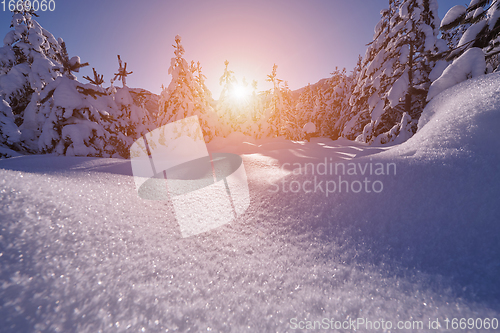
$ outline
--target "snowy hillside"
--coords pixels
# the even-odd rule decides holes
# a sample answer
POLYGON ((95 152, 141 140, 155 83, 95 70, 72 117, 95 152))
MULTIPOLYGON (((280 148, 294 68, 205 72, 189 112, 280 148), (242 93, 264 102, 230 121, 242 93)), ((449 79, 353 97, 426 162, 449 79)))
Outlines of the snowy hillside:
MULTIPOLYGON (((249 181, 251 204, 246 213, 230 224, 196 236, 182 239, 170 201, 149 201, 138 198, 129 160, 52 156, 23 156, 0 161, 0 325, 2 332, 298 332, 310 321, 335 320, 392 321, 394 328, 399 321, 422 321, 425 329, 409 331, 428 331, 429 321, 439 320, 442 332, 457 332, 444 327, 446 318, 500 318, 500 162, 498 132, 500 125, 500 75, 491 74, 459 84, 433 99, 423 112, 418 131, 408 142, 389 148, 348 141, 312 138, 310 142, 295 142, 282 139, 213 139, 208 150, 241 154, 249 181), (357 174, 323 174, 318 167, 326 162, 327 169, 336 164, 355 169, 357 174), (306 167, 311 162, 316 174, 306 167), (340 177, 349 184, 342 188, 340 177)), ((348 333, 353 329, 329 330, 348 333)), ((360 325, 356 331, 371 331, 360 325)))

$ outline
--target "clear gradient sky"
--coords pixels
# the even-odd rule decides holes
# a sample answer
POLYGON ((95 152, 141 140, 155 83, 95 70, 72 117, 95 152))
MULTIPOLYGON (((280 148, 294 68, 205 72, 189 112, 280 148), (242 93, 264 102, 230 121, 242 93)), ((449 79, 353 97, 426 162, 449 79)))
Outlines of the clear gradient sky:
MULTIPOLYGON (((134 73, 128 79, 128 86, 144 88, 159 94, 162 84, 167 86, 171 78, 167 73, 173 53, 174 36, 180 34, 186 52, 185 59, 199 61, 207 78, 207 85, 217 100, 220 93, 219 78, 223 73, 225 60, 229 60, 229 67, 240 81, 244 76, 248 81, 257 80, 259 90, 268 89, 269 85, 265 81, 266 75, 270 74, 274 63, 278 65, 278 78, 288 81, 290 88, 294 90, 329 76, 336 66, 350 70, 355 66, 359 54, 364 55, 367 43, 372 40, 374 27, 380 18, 380 10, 388 6, 388 0, 253 0, 249 1, 221 0, 55 0, 56 11, 41 13, 38 22, 56 37, 62 37, 66 42, 70 56, 79 55, 83 62, 89 62, 90 66, 81 70, 79 80, 84 75, 92 75, 92 66, 103 75, 107 86, 118 66, 116 55, 120 55, 134 73)), ((9 30, 11 12, 0 7, 0 35, 2 39, 9 30)), ((468 1, 439 0, 440 18, 455 4, 464 4, 468 1)))

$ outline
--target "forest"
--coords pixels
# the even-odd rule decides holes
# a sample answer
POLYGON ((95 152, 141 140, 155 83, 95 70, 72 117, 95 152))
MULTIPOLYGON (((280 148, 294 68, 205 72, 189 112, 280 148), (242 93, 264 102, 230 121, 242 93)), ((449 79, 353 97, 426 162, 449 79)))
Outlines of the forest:
POLYGON ((419 117, 427 103, 442 91, 465 80, 496 71, 499 63, 500 4, 487 0, 472 0, 469 6, 458 5, 451 8, 442 20, 437 16, 437 0, 390 0, 388 8, 382 11, 380 20, 374 28, 373 41, 368 44, 364 57, 359 56, 357 65, 353 70, 337 69, 327 78, 294 91, 289 88, 286 79, 279 76, 279 66, 275 64, 267 78, 272 85, 270 90, 258 91, 256 82, 237 81, 229 63, 225 61, 225 69, 220 78, 222 93, 216 100, 206 85, 201 63, 184 59, 185 52, 180 36, 175 36, 172 61, 168 72, 172 78, 159 96, 142 89, 127 87, 127 77, 133 74, 119 55, 117 71, 107 87, 103 76, 93 69, 93 77, 85 76, 86 82, 79 82, 74 74, 82 67, 91 65, 82 62, 78 56, 70 57, 65 41, 55 37, 38 23, 32 10, 14 11, 10 30, 5 37, 0 52, 0 157, 50 153, 69 156, 128 157, 131 144, 147 132, 171 122, 195 115, 199 118, 206 142, 238 132, 253 138, 281 137, 291 140, 302 140, 306 137, 303 128, 308 122, 315 125, 314 135, 334 139, 345 138, 373 145, 395 144, 405 142, 417 132, 419 117))

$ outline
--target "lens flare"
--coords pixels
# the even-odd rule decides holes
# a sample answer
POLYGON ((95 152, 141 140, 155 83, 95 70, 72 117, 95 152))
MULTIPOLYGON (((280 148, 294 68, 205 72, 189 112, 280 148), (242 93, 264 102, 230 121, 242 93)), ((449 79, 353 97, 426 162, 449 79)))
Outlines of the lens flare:
POLYGON ((235 85, 232 90, 231 94, 232 98, 238 101, 243 101, 247 99, 250 94, 250 90, 245 86, 241 85, 235 85))

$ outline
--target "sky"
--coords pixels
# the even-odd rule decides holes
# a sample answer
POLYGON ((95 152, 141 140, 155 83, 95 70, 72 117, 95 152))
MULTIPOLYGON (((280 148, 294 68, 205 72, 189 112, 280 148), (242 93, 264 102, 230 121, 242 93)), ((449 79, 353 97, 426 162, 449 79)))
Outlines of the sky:
MULTIPOLYGON (((374 27, 380 18, 380 10, 388 7, 388 0, 259 0, 245 1, 223 0, 185 0, 181 1, 161 0, 99 0, 72 1, 52 0, 55 5, 55 11, 39 12, 38 22, 57 38, 61 37, 65 40, 70 57, 78 54, 83 62, 89 62, 90 66, 83 68, 77 77, 83 82, 82 75, 92 76, 92 66, 104 77, 106 87, 118 68, 117 55, 121 55, 122 60, 128 63, 127 69, 134 72, 127 79, 128 86, 144 88, 160 94, 162 85, 168 86, 171 79, 168 70, 174 50, 172 46, 176 35, 180 35, 185 49, 185 60, 200 61, 207 85, 217 100, 222 89, 218 82, 224 71, 224 61, 229 60, 229 68, 240 82, 244 77, 248 83, 257 79, 259 90, 270 89, 270 84, 265 81, 275 63, 277 67, 277 78, 287 81, 292 91, 330 76, 336 67, 346 68, 348 72, 354 68, 359 54, 364 55, 367 43, 372 40, 374 27)), ((0 1, 0 35, 2 39, 9 30, 11 14, 0 1)), ((466 4, 459 1, 439 0, 441 19, 447 10, 457 4, 466 4)))

